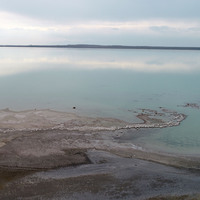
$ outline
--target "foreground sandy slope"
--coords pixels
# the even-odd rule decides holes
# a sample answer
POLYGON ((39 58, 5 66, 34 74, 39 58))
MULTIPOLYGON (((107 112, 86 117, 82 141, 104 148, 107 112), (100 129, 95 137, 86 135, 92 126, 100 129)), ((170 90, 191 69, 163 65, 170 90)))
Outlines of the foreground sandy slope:
POLYGON ((142 123, 129 123, 118 119, 85 117, 70 113, 58 112, 50 110, 31 110, 18 112, 7 110, 0 110, 0 199, 134 199, 147 199, 152 197, 173 195, 177 196, 181 196, 180 199, 199 199, 198 194, 200 190, 200 159, 197 157, 191 157, 153 152, 149 152, 142 148, 134 145, 131 141, 124 141, 123 138, 128 134, 140 134, 141 129, 160 128, 179 125, 186 116, 178 113, 161 108, 159 111, 148 110, 143 109, 136 115, 142 123))

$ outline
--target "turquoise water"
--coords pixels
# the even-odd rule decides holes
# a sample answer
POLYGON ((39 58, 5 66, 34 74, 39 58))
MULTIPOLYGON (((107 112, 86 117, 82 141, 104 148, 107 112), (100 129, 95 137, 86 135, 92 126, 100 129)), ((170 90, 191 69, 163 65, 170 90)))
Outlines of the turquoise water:
POLYGON ((135 142, 148 148, 170 152, 174 152, 190 154, 199 154, 200 150, 200 127, 199 123, 200 115, 200 110, 192 108, 186 108, 179 106, 188 103, 196 103, 200 105, 200 51, 170 51, 148 50, 123 50, 89 49, 64 49, 20 48, 0 48, 0 90, 1 96, 0 105, 0 109, 9 108, 13 110, 21 110, 46 108, 63 111, 75 112, 81 115, 85 115, 103 117, 113 117, 132 122, 139 121, 132 111, 137 111, 141 108, 154 109, 159 109, 160 106, 184 113, 189 117, 178 127, 162 129, 157 129, 149 134, 142 135, 135 142), (76 106, 76 110, 71 109, 76 106))

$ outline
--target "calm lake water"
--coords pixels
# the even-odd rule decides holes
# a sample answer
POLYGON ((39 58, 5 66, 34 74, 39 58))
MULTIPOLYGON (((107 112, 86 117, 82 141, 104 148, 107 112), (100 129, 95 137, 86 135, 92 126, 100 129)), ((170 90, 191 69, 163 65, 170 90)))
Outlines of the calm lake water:
POLYGON ((132 111, 137 111, 142 108, 159 110, 159 106, 186 114, 188 117, 182 122, 180 126, 176 127, 162 129, 148 130, 139 137, 133 142, 146 148, 162 151, 200 155, 200 109, 188 108, 181 106, 187 103, 195 103, 200 105, 200 51, 129 50, 89 49, 68 49, 34 48, 0 48, 0 91, 1 95, 0 104, 0 109, 9 108, 13 110, 41 109, 46 108, 62 111, 75 112, 81 115, 104 117, 112 117, 122 119, 126 121, 135 122, 139 121, 132 111), (76 106, 76 110, 71 109, 76 106))

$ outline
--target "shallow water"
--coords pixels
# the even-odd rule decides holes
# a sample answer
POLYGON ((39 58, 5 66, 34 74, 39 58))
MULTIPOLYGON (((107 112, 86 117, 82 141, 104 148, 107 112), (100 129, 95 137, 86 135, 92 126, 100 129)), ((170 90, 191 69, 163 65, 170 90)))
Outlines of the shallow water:
POLYGON ((149 135, 147 131, 146 130, 146 134, 143 134, 143 136, 134 141, 139 145, 143 146, 148 149, 152 149, 160 151, 166 151, 170 153, 177 153, 191 155, 199 156, 200 149, 200 129, 198 120, 200 116, 199 115, 199 110, 197 111, 190 112, 190 115, 182 122, 180 126, 176 127, 171 127, 163 129, 153 130, 149 135))
POLYGON ((200 110, 188 107, 182 107, 187 103, 196 103, 200 106, 200 52, 196 51, 170 51, 148 50, 125 50, 91 49, 59 49, 27 48, 0 48, 0 90, 1 94, 0 109, 9 108, 13 110, 42 109, 47 108, 60 111, 65 111, 93 117, 111 117, 120 119, 131 122, 141 122, 136 117, 136 112, 141 111, 138 109, 155 109, 159 111, 159 107, 170 109, 186 114, 188 117, 182 122, 180 126, 162 129, 157 129, 147 132, 131 142, 154 150, 199 155, 200 149, 200 128, 199 124, 200 110))

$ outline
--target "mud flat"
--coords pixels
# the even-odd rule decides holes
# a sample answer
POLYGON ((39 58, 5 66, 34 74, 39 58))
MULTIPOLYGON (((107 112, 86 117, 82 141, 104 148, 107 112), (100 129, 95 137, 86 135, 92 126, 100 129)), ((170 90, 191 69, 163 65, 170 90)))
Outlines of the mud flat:
POLYGON ((156 111, 147 109, 141 109, 137 114, 138 118, 144 122, 138 123, 129 123, 118 119, 85 117, 70 113, 59 112, 50 110, 33 110, 16 112, 6 109, 0 111, 0 174, 1 178, 0 187, 0 198, 3 199, 25 199, 29 198, 34 199, 40 198, 45 199, 61 199, 65 198, 70 199, 108 199, 129 199, 133 197, 140 199, 145 199, 156 196, 174 194, 174 195, 197 194, 199 190, 200 180, 200 159, 197 157, 190 157, 177 155, 163 154, 152 152, 148 152, 141 148, 136 146, 130 142, 119 142, 118 138, 124 135, 129 131, 135 133, 139 133, 142 128, 162 128, 172 126, 177 126, 187 117, 183 114, 179 113, 162 108, 156 111), (151 178, 146 180, 146 176, 151 178))

